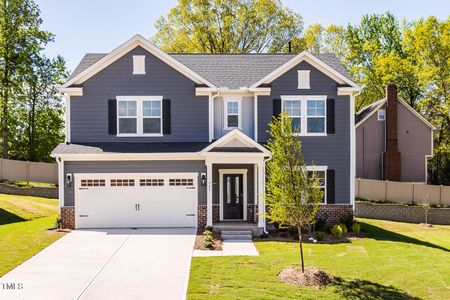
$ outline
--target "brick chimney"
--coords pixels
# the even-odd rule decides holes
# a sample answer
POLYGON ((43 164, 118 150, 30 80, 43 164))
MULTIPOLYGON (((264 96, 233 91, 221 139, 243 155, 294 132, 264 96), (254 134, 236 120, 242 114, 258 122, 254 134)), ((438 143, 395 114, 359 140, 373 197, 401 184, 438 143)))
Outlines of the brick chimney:
POLYGON ((397 181, 401 181, 401 154, 398 150, 398 118, 397 107, 398 103, 397 94, 397 87, 393 84, 389 84, 386 88, 386 96, 387 100, 386 105, 386 149, 383 155, 383 170, 384 180, 397 181))

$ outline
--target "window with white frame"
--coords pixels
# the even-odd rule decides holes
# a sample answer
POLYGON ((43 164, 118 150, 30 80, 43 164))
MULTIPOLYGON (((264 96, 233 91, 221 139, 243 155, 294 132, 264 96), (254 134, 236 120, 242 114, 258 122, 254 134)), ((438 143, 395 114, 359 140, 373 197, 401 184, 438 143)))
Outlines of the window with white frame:
POLYGON ((383 109, 379 109, 378 112, 378 121, 385 121, 385 110, 383 109))
POLYGON ((227 99, 225 102, 225 128, 229 129, 232 128, 237 128, 241 127, 241 101, 236 99, 227 99))
POLYGON ((318 179, 318 188, 322 190, 323 192, 322 199, 321 203, 326 203, 326 167, 307 167, 308 177, 312 178, 314 173, 314 179, 318 179))
POLYGON ((325 100, 307 100, 307 133, 325 133, 325 100))
POLYGON ((118 111, 117 115, 118 127, 118 136, 158 136, 162 135, 162 96, 148 96, 150 97, 132 96, 128 97, 118 96, 117 101, 118 111))
POLYGON ((118 125, 119 133, 126 134, 137 134, 137 100, 122 100, 118 102, 118 125))
POLYGON ((326 135, 326 96, 282 96, 282 110, 291 118, 292 122, 293 132, 299 135, 326 135))
POLYGON ((297 100, 291 100, 287 99, 283 101, 283 106, 284 110, 292 120, 292 126, 293 132, 297 133, 301 133, 301 101, 297 100))

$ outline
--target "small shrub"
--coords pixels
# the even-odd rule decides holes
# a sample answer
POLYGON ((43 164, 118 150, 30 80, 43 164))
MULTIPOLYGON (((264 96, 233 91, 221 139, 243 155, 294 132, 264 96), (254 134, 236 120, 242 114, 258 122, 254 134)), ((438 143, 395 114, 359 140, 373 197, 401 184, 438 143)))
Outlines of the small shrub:
POLYGON ((318 218, 315 223, 314 226, 314 231, 326 231, 327 227, 327 219, 325 218, 318 218))
POLYGON ((331 229, 331 231, 332 235, 339 238, 346 235, 347 233, 347 229, 345 225, 343 224, 337 224, 339 225, 334 225, 331 229))
POLYGON ((326 234, 324 233, 326 232, 320 231, 315 231, 314 234, 314 238, 319 241, 325 240, 324 239, 326 234))
POLYGON ((54 228, 59 229, 57 230, 61 229, 62 225, 62 220, 61 216, 58 216, 55 221, 54 226, 54 228))
POLYGON ((206 226, 205 229, 205 231, 209 231, 213 232, 213 226, 206 226))
POLYGON ((345 215, 341 217, 340 222, 340 223, 345 225, 348 228, 352 228, 352 226, 354 223, 355 222, 353 213, 351 212, 350 212, 345 215))
POLYGON ((352 232, 355 234, 359 234, 361 229, 361 225, 359 223, 355 222, 352 226, 352 232))
POLYGON ((213 235, 212 231, 208 230, 205 230, 203 234, 204 235, 203 240, 203 244, 205 248, 212 248, 214 246, 214 242, 213 235))

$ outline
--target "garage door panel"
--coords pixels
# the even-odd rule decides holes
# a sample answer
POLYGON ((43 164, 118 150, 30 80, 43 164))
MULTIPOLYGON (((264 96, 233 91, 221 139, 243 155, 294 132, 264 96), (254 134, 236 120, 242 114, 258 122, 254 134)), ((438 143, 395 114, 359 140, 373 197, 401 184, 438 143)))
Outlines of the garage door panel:
POLYGON ((197 204, 197 175, 184 176, 177 174, 163 173, 165 174, 145 174, 132 176, 119 174, 96 174, 105 182, 98 186, 82 186, 82 179, 86 184, 86 175, 75 174, 76 184, 75 208, 76 216, 76 228, 135 227, 195 227, 197 222, 196 210, 197 204))

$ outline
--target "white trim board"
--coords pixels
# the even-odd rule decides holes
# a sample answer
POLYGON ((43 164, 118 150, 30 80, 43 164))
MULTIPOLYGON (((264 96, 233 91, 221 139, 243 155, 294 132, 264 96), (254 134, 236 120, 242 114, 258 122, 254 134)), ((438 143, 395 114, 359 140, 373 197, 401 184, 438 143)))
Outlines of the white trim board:
POLYGON ((62 85, 60 91, 74 84, 80 84, 87 80, 111 64, 136 47, 140 46, 161 60, 198 84, 205 84, 210 87, 214 87, 214 85, 163 51, 154 45, 149 41, 140 35, 136 35, 112 51, 104 57, 62 85))
POLYGON ((243 219, 236 219, 236 221, 241 221, 239 220, 247 221, 247 176, 248 170, 246 169, 219 169, 219 189, 220 209, 219 207, 220 213, 220 221, 221 221, 225 220, 223 216, 223 189, 224 185, 223 184, 223 175, 228 174, 242 174, 243 176, 243 219))

